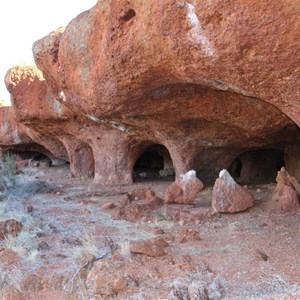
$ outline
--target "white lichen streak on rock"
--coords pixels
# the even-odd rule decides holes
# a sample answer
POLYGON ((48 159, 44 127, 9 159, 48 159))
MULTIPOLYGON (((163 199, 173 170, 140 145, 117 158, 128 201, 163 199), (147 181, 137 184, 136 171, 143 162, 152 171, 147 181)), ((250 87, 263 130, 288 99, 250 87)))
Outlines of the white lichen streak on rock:
POLYGON ((5 133, 8 133, 10 129, 10 124, 7 122, 3 122, 5 123, 2 123, 1 127, 1 131, 5 133))
POLYGON ((13 131, 13 137, 14 141, 16 144, 20 144, 21 142, 21 140, 18 134, 17 129, 13 131))
POLYGON ((191 180, 191 179, 196 177, 196 172, 195 170, 191 170, 186 173, 181 175, 180 174, 180 179, 181 177, 183 181, 187 181, 191 180))
POLYGON ((58 101, 54 100, 53 101, 53 107, 55 111, 56 112, 57 112, 59 116, 63 116, 64 115, 63 110, 62 104, 58 101))
POLYGON ((92 121, 96 123, 105 123, 103 121, 95 116, 91 115, 87 115, 88 118, 92 121))
POLYGON ((201 45, 202 50, 204 51, 207 56, 214 56, 214 51, 211 45, 210 41, 206 35, 205 31, 202 27, 201 23, 197 15, 195 10, 195 6, 193 4, 186 2, 187 12, 187 17, 189 24, 191 27, 190 33, 193 40, 195 42, 200 45, 201 45))
POLYGON ((91 120, 96 123, 103 124, 109 124, 114 128, 123 132, 128 132, 128 130, 125 126, 125 125, 114 121, 103 119, 101 119, 95 116, 91 115, 87 115, 87 117, 91 120))
POLYGON ((63 101, 66 102, 66 100, 67 100, 65 95, 63 91, 62 90, 59 94, 59 98, 63 101))
POLYGON ((127 132, 127 130, 124 124, 118 123, 113 121, 109 122, 113 125, 111 126, 114 127, 114 128, 119 130, 123 132, 127 132))
POLYGON ((226 169, 222 169, 224 170, 221 170, 219 174, 219 178, 222 178, 225 185, 229 186, 233 186, 232 187, 236 184, 234 180, 226 169))

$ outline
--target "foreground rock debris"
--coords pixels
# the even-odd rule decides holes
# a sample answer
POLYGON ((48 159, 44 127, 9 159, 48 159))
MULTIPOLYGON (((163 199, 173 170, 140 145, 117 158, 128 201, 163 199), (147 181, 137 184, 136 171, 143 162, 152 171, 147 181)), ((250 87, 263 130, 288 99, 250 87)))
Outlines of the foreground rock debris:
POLYGON ((156 196, 154 191, 150 189, 140 189, 134 191, 130 193, 125 194, 116 207, 111 207, 111 209, 114 209, 112 216, 113 219, 121 219, 129 221, 134 222, 141 220, 143 221, 152 220, 154 217, 154 210, 162 206, 163 200, 156 196))
POLYGON ((252 194, 245 188, 237 184, 228 172, 228 171, 224 169, 220 172, 219 177, 216 181, 212 191, 212 207, 215 212, 227 212, 231 213, 243 211, 253 206, 255 200, 252 194))

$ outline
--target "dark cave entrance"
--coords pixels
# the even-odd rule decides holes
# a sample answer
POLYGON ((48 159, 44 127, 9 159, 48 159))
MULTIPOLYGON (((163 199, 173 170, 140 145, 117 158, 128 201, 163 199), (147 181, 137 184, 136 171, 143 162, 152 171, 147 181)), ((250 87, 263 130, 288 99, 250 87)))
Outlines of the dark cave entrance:
POLYGON ((159 144, 155 144, 147 147, 142 153, 136 161, 133 172, 133 178, 136 180, 142 179, 161 180, 173 180, 175 177, 175 173, 172 160, 169 152, 165 146, 159 144))
POLYGON ((11 157, 16 163, 23 164, 20 162, 24 161, 23 162, 27 161, 29 166, 36 167, 41 166, 48 167, 52 166, 52 162, 50 158, 46 155, 42 153, 34 151, 24 151, 14 150, 4 151, 4 158, 7 157, 11 157))
POLYGON ((260 149, 258 150, 248 151, 241 154, 232 162, 228 169, 230 173, 234 178, 234 179, 243 184, 256 184, 260 183, 263 184, 275 182, 277 174, 281 167, 285 166, 284 155, 283 151, 276 149, 260 149))

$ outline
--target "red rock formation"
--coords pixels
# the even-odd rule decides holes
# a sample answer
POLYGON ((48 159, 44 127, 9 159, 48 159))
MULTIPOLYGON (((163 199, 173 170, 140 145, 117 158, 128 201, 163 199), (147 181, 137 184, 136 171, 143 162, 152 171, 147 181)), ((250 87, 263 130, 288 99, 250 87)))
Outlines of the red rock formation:
POLYGON ((254 200, 255 200, 252 194, 248 190, 241 186, 236 183, 227 170, 221 170, 219 177, 216 181, 212 193, 212 207, 215 212, 229 212, 231 213, 243 211, 253 206, 254 200))
POLYGON ((0 151, 5 151, 10 150, 24 152, 38 152, 43 154, 49 157, 54 164, 56 162, 56 158, 44 147, 30 138, 28 134, 28 128, 24 126, 16 121, 15 116, 14 110, 10 107, 0 107, 0 142, 1 140, 0 147, 0 151))
MULTIPOLYGON (((300 48, 297 37, 299 30, 298 5, 296 0, 274 3, 270 0, 247 3, 241 0, 232 2, 216 1, 195 2, 166 0, 159 4, 155 1, 99 1, 92 9, 77 16, 66 28, 55 31, 34 44, 33 51, 37 65, 43 73, 43 77, 37 72, 16 70, 8 74, 6 82, 13 99, 17 119, 29 128, 31 138, 51 151, 55 156, 70 160, 73 175, 91 175, 94 168, 94 182, 98 184, 132 184, 132 174, 135 162, 147 147, 154 144, 164 145, 169 151, 177 176, 193 168, 204 183, 212 181, 221 169, 228 168, 231 162, 241 153, 267 146, 283 150, 286 145, 299 148, 299 132, 295 124, 300 125, 299 88, 300 73, 298 55, 300 48), (30 105, 31 111, 20 109, 30 105)), ((287 167, 295 175, 299 172, 292 167, 287 167)), ((293 161, 293 155, 290 151, 289 161, 293 161)))
POLYGON ((8 71, 5 78, 7 87, 11 94, 11 99, 17 122, 21 123, 26 128, 26 132, 30 138, 50 151, 57 158, 70 161, 71 171, 73 175, 78 176, 82 175, 87 176, 92 176, 94 169, 92 152, 89 146, 75 137, 75 133, 79 126, 73 126, 72 121, 74 115, 70 110, 49 93, 46 83, 40 71, 35 67, 14 67, 8 71), (67 126, 74 127, 72 131, 68 131, 67 126))
POLYGON ((272 196, 271 201, 267 204, 272 211, 283 212, 299 211, 300 207, 297 191, 295 189, 294 184, 297 188, 300 184, 293 178, 291 178, 287 171, 283 167, 278 173, 276 180, 277 184, 272 196))
POLYGON ((168 187, 165 193, 165 203, 170 203, 175 202, 173 203, 189 204, 193 204, 198 192, 203 188, 203 184, 202 183, 196 176, 196 172, 192 170, 182 175, 177 180, 168 187))

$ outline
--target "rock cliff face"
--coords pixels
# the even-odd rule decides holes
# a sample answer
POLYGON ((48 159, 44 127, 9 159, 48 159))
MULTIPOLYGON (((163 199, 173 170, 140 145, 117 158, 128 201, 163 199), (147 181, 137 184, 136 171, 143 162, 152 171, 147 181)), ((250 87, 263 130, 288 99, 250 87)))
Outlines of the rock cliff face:
MULTIPOLYGON (((61 28, 34 43, 33 52, 38 69, 29 67, 15 67, 8 72, 5 79, 7 87, 11 94, 15 122, 26 130, 27 138, 44 147, 58 158, 70 161, 72 173, 76 176, 93 176, 96 184, 130 184, 133 180, 133 171, 138 158, 153 145, 163 145, 169 151, 177 177, 193 168, 204 183, 212 182, 221 169, 230 167, 236 158, 250 170, 257 155, 262 162, 264 153, 258 152, 253 156, 245 153, 262 149, 281 151, 282 159, 277 155, 263 167, 275 173, 285 162, 289 171, 299 179, 299 159, 300 139, 298 127, 300 123, 299 89, 300 71, 299 65, 300 47, 298 40, 300 25, 299 17, 300 5, 298 0, 282 2, 266 1, 201 1, 166 0, 162 2, 133 0, 129 1, 114 1, 104 0, 97 3, 92 9, 77 16, 65 29, 61 28)), ((241 173, 240 166, 235 168, 238 176, 245 174, 245 170, 241 173)), ((171 163, 165 158, 163 168, 171 163)))

